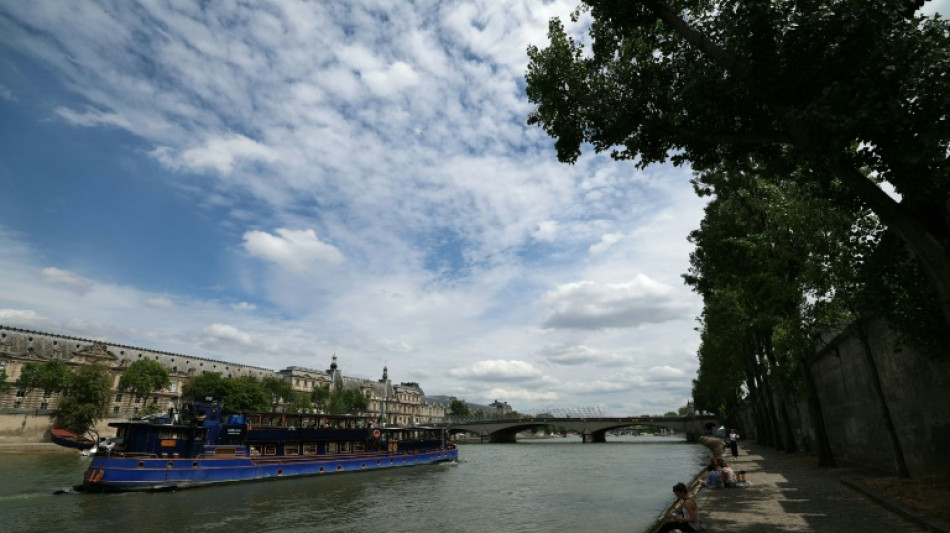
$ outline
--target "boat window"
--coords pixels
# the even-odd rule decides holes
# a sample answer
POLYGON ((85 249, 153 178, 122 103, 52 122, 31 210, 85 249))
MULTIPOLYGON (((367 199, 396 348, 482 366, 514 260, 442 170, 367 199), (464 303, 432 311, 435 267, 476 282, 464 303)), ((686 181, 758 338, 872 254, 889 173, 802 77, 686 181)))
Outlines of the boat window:
POLYGON ((264 455, 276 455, 277 451, 277 447, 276 444, 266 444, 264 447, 264 455))
POLYGON ((254 456, 258 456, 262 454, 262 449, 261 445, 253 444, 255 445, 250 445, 250 455, 254 456))
POLYGON ((158 432, 159 439, 180 439, 179 435, 177 431, 164 429, 158 432))
POLYGON ((356 452, 363 452, 365 449, 365 443, 361 441, 358 441, 353 443, 353 451, 356 452))
POLYGON ((275 417, 262 417, 261 425, 267 427, 282 427, 282 421, 280 415, 275 417))
POLYGON ((303 455, 317 455, 317 447, 316 443, 304 443, 303 446, 303 455))
POLYGON ((338 453, 338 444, 334 442, 331 442, 327 443, 326 448, 327 453, 338 453))
POLYGON ((285 444, 284 449, 284 455, 299 455, 299 444, 293 443, 295 444, 285 444))
POLYGON ((352 451, 352 447, 350 442, 345 442, 341 443, 341 452, 346 453, 348 453, 352 451))

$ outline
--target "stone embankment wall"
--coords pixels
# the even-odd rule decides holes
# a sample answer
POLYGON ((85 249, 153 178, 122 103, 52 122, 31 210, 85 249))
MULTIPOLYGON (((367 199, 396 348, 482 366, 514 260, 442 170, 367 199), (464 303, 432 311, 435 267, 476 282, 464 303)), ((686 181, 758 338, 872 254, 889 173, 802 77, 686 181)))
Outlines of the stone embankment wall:
MULTIPOLYGON (((884 323, 872 322, 866 326, 874 364, 880 377, 886 404, 890 411, 911 477, 950 476, 950 463, 946 459, 950 448, 950 353, 935 358, 923 355, 906 346, 900 346, 890 329, 884 323)), ((887 431, 882 403, 874 387, 873 369, 854 327, 825 340, 826 344, 811 363, 829 439, 836 458, 877 467, 886 472, 896 472, 894 449, 887 431)), ((815 435, 808 412, 808 406, 804 398, 790 413, 796 441, 815 452, 815 435)), ((747 412, 743 417, 745 433, 752 433, 753 426, 747 412)))
MULTIPOLYGON (((9 444, 49 442, 49 431, 52 425, 48 413, 43 411, 30 410, 12 414, 8 413, 0 414, 0 445, 9 444)), ((97 431, 101 437, 115 436, 115 428, 108 427, 108 423, 115 420, 101 420, 93 429, 97 431)))

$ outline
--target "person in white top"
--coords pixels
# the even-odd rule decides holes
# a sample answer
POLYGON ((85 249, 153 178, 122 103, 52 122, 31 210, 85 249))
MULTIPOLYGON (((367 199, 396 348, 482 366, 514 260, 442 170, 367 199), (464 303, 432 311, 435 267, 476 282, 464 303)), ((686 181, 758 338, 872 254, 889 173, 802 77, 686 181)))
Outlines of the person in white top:
POLYGON ((735 428, 732 428, 728 438, 731 451, 733 457, 738 457, 738 448, 737 443, 739 436, 737 433, 735 428))

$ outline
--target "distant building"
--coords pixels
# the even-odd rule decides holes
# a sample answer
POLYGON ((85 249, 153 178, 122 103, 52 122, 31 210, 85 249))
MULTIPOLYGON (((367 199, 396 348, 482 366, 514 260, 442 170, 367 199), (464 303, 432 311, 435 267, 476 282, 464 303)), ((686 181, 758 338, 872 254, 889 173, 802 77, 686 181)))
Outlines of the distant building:
POLYGON ((429 424, 443 420, 447 409, 442 403, 427 401, 419 384, 414 382, 393 385, 388 377, 388 369, 384 367, 382 377, 379 381, 343 376, 335 354, 327 371, 292 366, 276 372, 269 369, 180 354, 113 344, 99 341, 0 326, 0 369, 4 370, 12 387, 8 393, 0 394, 0 413, 50 412, 57 407, 58 394, 48 394, 38 390, 28 391, 15 385, 26 364, 60 360, 72 367, 95 363, 105 365, 111 371, 115 392, 110 412, 114 417, 133 416, 151 402, 163 408, 180 398, 183 387, 191 377, 211 371, 230 378, 252 376, 260 379, 277 376, 285 380, 297 391, 311 393, 319 386, 333 390, 355 389, 367 398, 369 414, 379 416, 387 426, 412 426, 429 424), (130 363, 141 359, 153 359, 169 369, 171 384, 166 390, 155 392, 149 399, 117 391, 119 378, 130 363))

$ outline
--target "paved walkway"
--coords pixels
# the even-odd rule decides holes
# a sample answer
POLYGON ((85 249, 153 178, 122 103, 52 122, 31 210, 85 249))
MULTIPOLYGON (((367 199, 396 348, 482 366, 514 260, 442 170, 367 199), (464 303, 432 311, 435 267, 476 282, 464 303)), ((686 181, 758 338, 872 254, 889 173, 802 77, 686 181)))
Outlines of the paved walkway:
POLYGON ((739 458, 731 459, 727 452, 726 459, 735 472, 745 470, 750 487, 713 490, 702 489, 694 496, 710 533, 813 532, 855 531, 860 532, 901 532, 948 531, 939 524, 916 521, 888 509, 886 504, 873 495, 867 495, 842 482, 853 478, 870 477, 877 473, 858 467, 841 467, 833 469, 818 469, 816 457, 787 454, 748 442, 742 442, 739 458))

